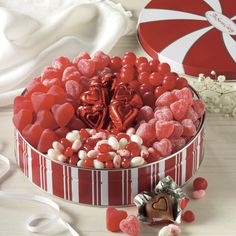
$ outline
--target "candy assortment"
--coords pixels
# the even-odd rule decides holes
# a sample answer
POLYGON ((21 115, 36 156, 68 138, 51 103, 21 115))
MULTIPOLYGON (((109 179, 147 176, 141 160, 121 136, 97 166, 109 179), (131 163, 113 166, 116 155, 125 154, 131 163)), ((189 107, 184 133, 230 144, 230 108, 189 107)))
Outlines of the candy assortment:
POLYGON ((59 57, 48 67, 44 68, 40 76, 33 79, 22 96, 16 97, 14 103, 14 114, 13 121, 16 127, 30 144, 42 153, 46 153, 51 159, 85 168, 95 168, 99 169, 106 168, 124 168, 135 167, 159 160, 183 148, 190 139, 196 134, 199 122, 205 111, 205 107, 201 100, 195 99, 185 79, 170 71, 168 63, 161 63, 156 59, 149 61, 144 57, 137 57, 133 52, 126 52, 123 58, 117 56, 111 57, 99 51, 92 57, 87 53, 81 53, 72 61, 65 57, 59 57))

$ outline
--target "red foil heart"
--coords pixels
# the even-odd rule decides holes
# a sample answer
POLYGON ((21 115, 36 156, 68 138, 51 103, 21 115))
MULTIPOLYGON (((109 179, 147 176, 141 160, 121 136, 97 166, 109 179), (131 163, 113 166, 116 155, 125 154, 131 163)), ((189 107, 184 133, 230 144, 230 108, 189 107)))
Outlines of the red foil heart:
POLYGON ((128 127, 131 127, 137 115, 139 110, 138 109, 133 107, 129 104, 124 103, 126 102, 120 101, 113 101, 110 105, 109 109, 110 117, 114 125, 117 129, 121 131, 125 131, 128 127))
POLYGON ((101 129, 103 126, 106 120, 107 111, 107 107, 102 105, 96 105, 92 106, 81 106, 77 109, 77 113, 84 123, 88 125, 89 127, 97 129, 101 129))
POLYGON ((93 82, 93 85, 89 87, 89 90, 85 92, 81 95, 80 100, 82 105, 89 105, 106 104, 108 99, 107 100, 108 93, 106 88, 102 87, 103 86, 99 83, 95 84, 93 82))
POLYGON ((131 88, 126 84, 125 84, 120 83, 117 87, 114 92, 114 95, 111 101, 109 109, 110 117, 112 121, 114 126, 120 131, 124 131, 128 128, 132 126, 138 113, 139 109, 142 105, 142 100, 140 96, 136 91, 131 88))

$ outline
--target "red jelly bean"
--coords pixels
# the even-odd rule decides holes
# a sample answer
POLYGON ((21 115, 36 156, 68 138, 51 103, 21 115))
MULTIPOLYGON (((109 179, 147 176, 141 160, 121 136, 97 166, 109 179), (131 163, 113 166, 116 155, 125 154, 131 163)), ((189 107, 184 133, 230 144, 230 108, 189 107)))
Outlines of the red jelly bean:
POLYGON ((124 168, 129 168, 130 167, 130 163, 129 159, 123 158, 121 162, 121 166, 124 168))
POLYGON ((131 151, 130 149, 130 154, 132 158, 138 156, 140 156, 140 150, 138 149, 132 149, 131 151))
POLYGON ((98 150, 103 153, 107 153, 111 151, 112 149, 110 145, 108 144, 102 144, 98 146, 98 150))
POLYGON ((69 164, 74 165, 76 165, 79 160, 78 156, 74 154, 75 155, 72 155, 69 159, 69 164))
POLYGON ((206 190, 208 186, 208 183, 206 179, 202 177, 199 177, 195 179, 193 183, 193 186, 194 190, 206 190))
POLYGON ((142 84, 150 83, 149 82, 149 73, 145 72, 143 72, 139 74, 138 77, 138 81, 142 84))
POLYGON ((73 151, 71 147, 67 147, 64 152, 63 154, 68 157, 72 157, 73 153, 73 151))
POLYGON ((139 145, 135 142, 131 142, 127 144, 125 148, 126 149, 130 151, 134 149, 139 149, 139 145))
POLYGON ((160 97, 162 94, 166 92, 165 88, 163 86, 159 86, 155 88, 154 95, 156 98, 160 97))
POLYGON ((122 65, 122 61, 120 57, 116 56, 115 56, 111 58, 110 66, 113 71, 118 72, 120 69, 122 65))
POLYGON ((116 135, 116 138, 118 141, 122 138, 126 138, 129 142, 130 136, 128 134, 124 133, 119 133, 116 135))
POLYGON ((164 78, 163 74, 162 74, 159 72, 154 72, 150 74, 149 79, 149 83, 154 86, 158 86, 162 84, 164 78))
POLYGON ((172 74, 169 74, 164 77, 162 85, 166 91, 170 91, 174 89, 176 86, 176 77, 177 79, 176 75, 171 73, 172 74))
POLYGON ((60 141, 60 143, 65 147, 63 148, 71 147, 72 143, 68 140, 66 138, 62 138, 60 141))
POLYGON ((88 158, 84 160, 83 167, 88 168, 93 168, 94 166, 93 161, 95 160, 92 158, 88 158))
POLYGON ((158 71, 162 73, 163 74, 165 74, 171 71, 171 69, 169 65, 170 64, 164 63, 160 63, 158 66, 158 71))
POLYGON ((148 84, 141 84, 139 90, 141 94, 142 95, 143 95, 147 92, 149 92, 153 91, 153 86, 148 84))
POLYGON ((97 156, 97 160, 101 161, 102 162, 106 162, 111 160, 111 157, 109 153, 99 153, 97 156))
POLYGON ((138 67, 138 73, 140 73, 145 72, 150 73, 151 71, 150 65, 147 63, 141 63, 138 67))
POLYGON ((158 71, 158 66, 160 63, 158 59, 154 59, 150 61, 149 64, 151 68, 151 71, 155 72, 158 71))
POLYGON ((135 63, 137 67, 143 63, 148 63, 148 62, 147 58, 143 57, 139 57, 136 59, 136 63, 135 63))
POLYGON ((80 138, 83 139, 87 139, 91 136, 87 130, 86 129, 82 129, 78 132, 80 133, 80 138))
POLYGON ((153 93, 154 92, 147 92, 145 93, 144 93, 142 97, 143 101, 143 103, 153 108, 155 107, 155 103, 156 99, 153 93))
POLYGON ((110 169, 114 168, 113 162, 111 161, 106 161, 104 166, 106 167, 104 168, 110 169))
POLYGON ((189 211, 185 211, 182 215, 182 219, 186 222, 189 223, 194 221, 195 219, 195 215, 192 211, 188 210, 189 211))
POLYGON ((176 80, 176 89, 181 89, 185 87, 188 87, 188 82, 185 78, 181 77, 178 77, 176 80))
POLYGON ((88 151, 93 150, 93 147, 87 144, 84 144, 83 149, 84 150, 87 152, 90 152, 88 151))

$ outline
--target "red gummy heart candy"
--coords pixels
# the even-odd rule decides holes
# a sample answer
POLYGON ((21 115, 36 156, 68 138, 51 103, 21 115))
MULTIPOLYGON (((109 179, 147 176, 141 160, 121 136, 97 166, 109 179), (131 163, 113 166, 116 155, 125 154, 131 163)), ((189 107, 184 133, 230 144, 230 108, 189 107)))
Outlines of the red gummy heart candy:
POLYGON ((32 93, 37 92, 43 92, 43 93, 47 92, 48 88, 47 90, 47 87, 42 84, 40 80, 40 76, 39 78, 35 78, 31 81, 27 87, 26 93, 25 93, 27 97, 30 97, 32 93))
POLYGON ((41 125, 39 124, 29 124, 23 129, 22 133, 24 137, 33 147, 37 148, 38 143, 41 135, 43 131, 43 129, 41 125))
POLYGON ((51 112, 46 110, 42 110, 38 112, 37 115, 35 123, 37 124, 41 124, 42 126, 42 127, 51 129, 53 130, 57 128, 58 126, 51 112))
POLYGON ((13 122, 16 128, 21 132, 25 127, 27 125, 31 123, 33 118, 32 113, 32 111, 30 110, 25 109, 21 109, 18 113, 14 114, 13 118, 13 122))
POLYGON ((42 133, 40 138, 39 141, 37 148, 37 150, 43 153, 47 153, 48 149, 49 149, 53 146, 52 145, 53 142, 58 140, 58 138, 56 134, 51 130, 49 129, 45 129, 42 133))
POLYGON ((106 213, 106 217, 107 229, 112 232, 116 232, 120 231, 120 222, 127 217, 127 212, 122 210, 117 210, 116 208, 108 207, 106 213))
POLYGON ((39 92, 34 92, 31 96, 31 100, 33 107, 34 111, 37 112, 41 110, 50 110, 52 106, 53 106, 55 102, 54 97, 52 94, 48 94, 39 92))
POLYGON ((68 125, 68 129, 69 128, 72 130, 79 130, 83 128, 86 128, 87 127, 85 123, 80 119, 75 116, 74 115, 68 125))
POLYGON ((61 105, 55 105, 52 107, 52 111, 55 119, 57 123, 60 127, 65 127, 70 121, 74 115, 75 111, 73 107, 70 103, 65 103, 61 105))
POLYGON ((18 113, 21 109, 25 109, 32 110, 33 112, 33 108, 30 99, 29 101, 26 97, 22 96, 16 96, 14 100, 14 114, 18 113))
POLYGON ((54 95, 55 104, 62 104, 66 102, 66 94, 62 87, 61 87, 57 85, 53 85, 48 91, 47 93, 50 94, 54 95))
POLYGON ((130 236, 138 236, 140 233, 140 226, 138 221, 136 217, 132 215, 128 216, 125 220, 124 218, 120 223, 120 228, 122 232, 130 236))
POLYGON ((55 134, 60 138, 65 138, 67 134, 69 131, 69 129, 65 127, 61 128, 59 128, 55 130, 55 134))

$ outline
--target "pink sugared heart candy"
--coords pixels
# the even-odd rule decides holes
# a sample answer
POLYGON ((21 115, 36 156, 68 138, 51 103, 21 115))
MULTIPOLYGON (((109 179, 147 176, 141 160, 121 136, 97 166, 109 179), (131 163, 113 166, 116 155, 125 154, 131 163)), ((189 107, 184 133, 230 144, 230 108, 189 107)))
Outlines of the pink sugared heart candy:
POLYGON ((120 223, 120 227, 121 231, 130 236, 136 236, 140 235, 140 227, 139 222, 135 216, 131 215, 129 216, 125 219, 123 219, 120 223))
POLYGON ((106 226, 109 231, 114 232, 119 232, 120 230, 120 222, 128 216, 126 211, 121 210, 117 210, 117 209, 112 207, 108 207, 106 213, 106 226))

